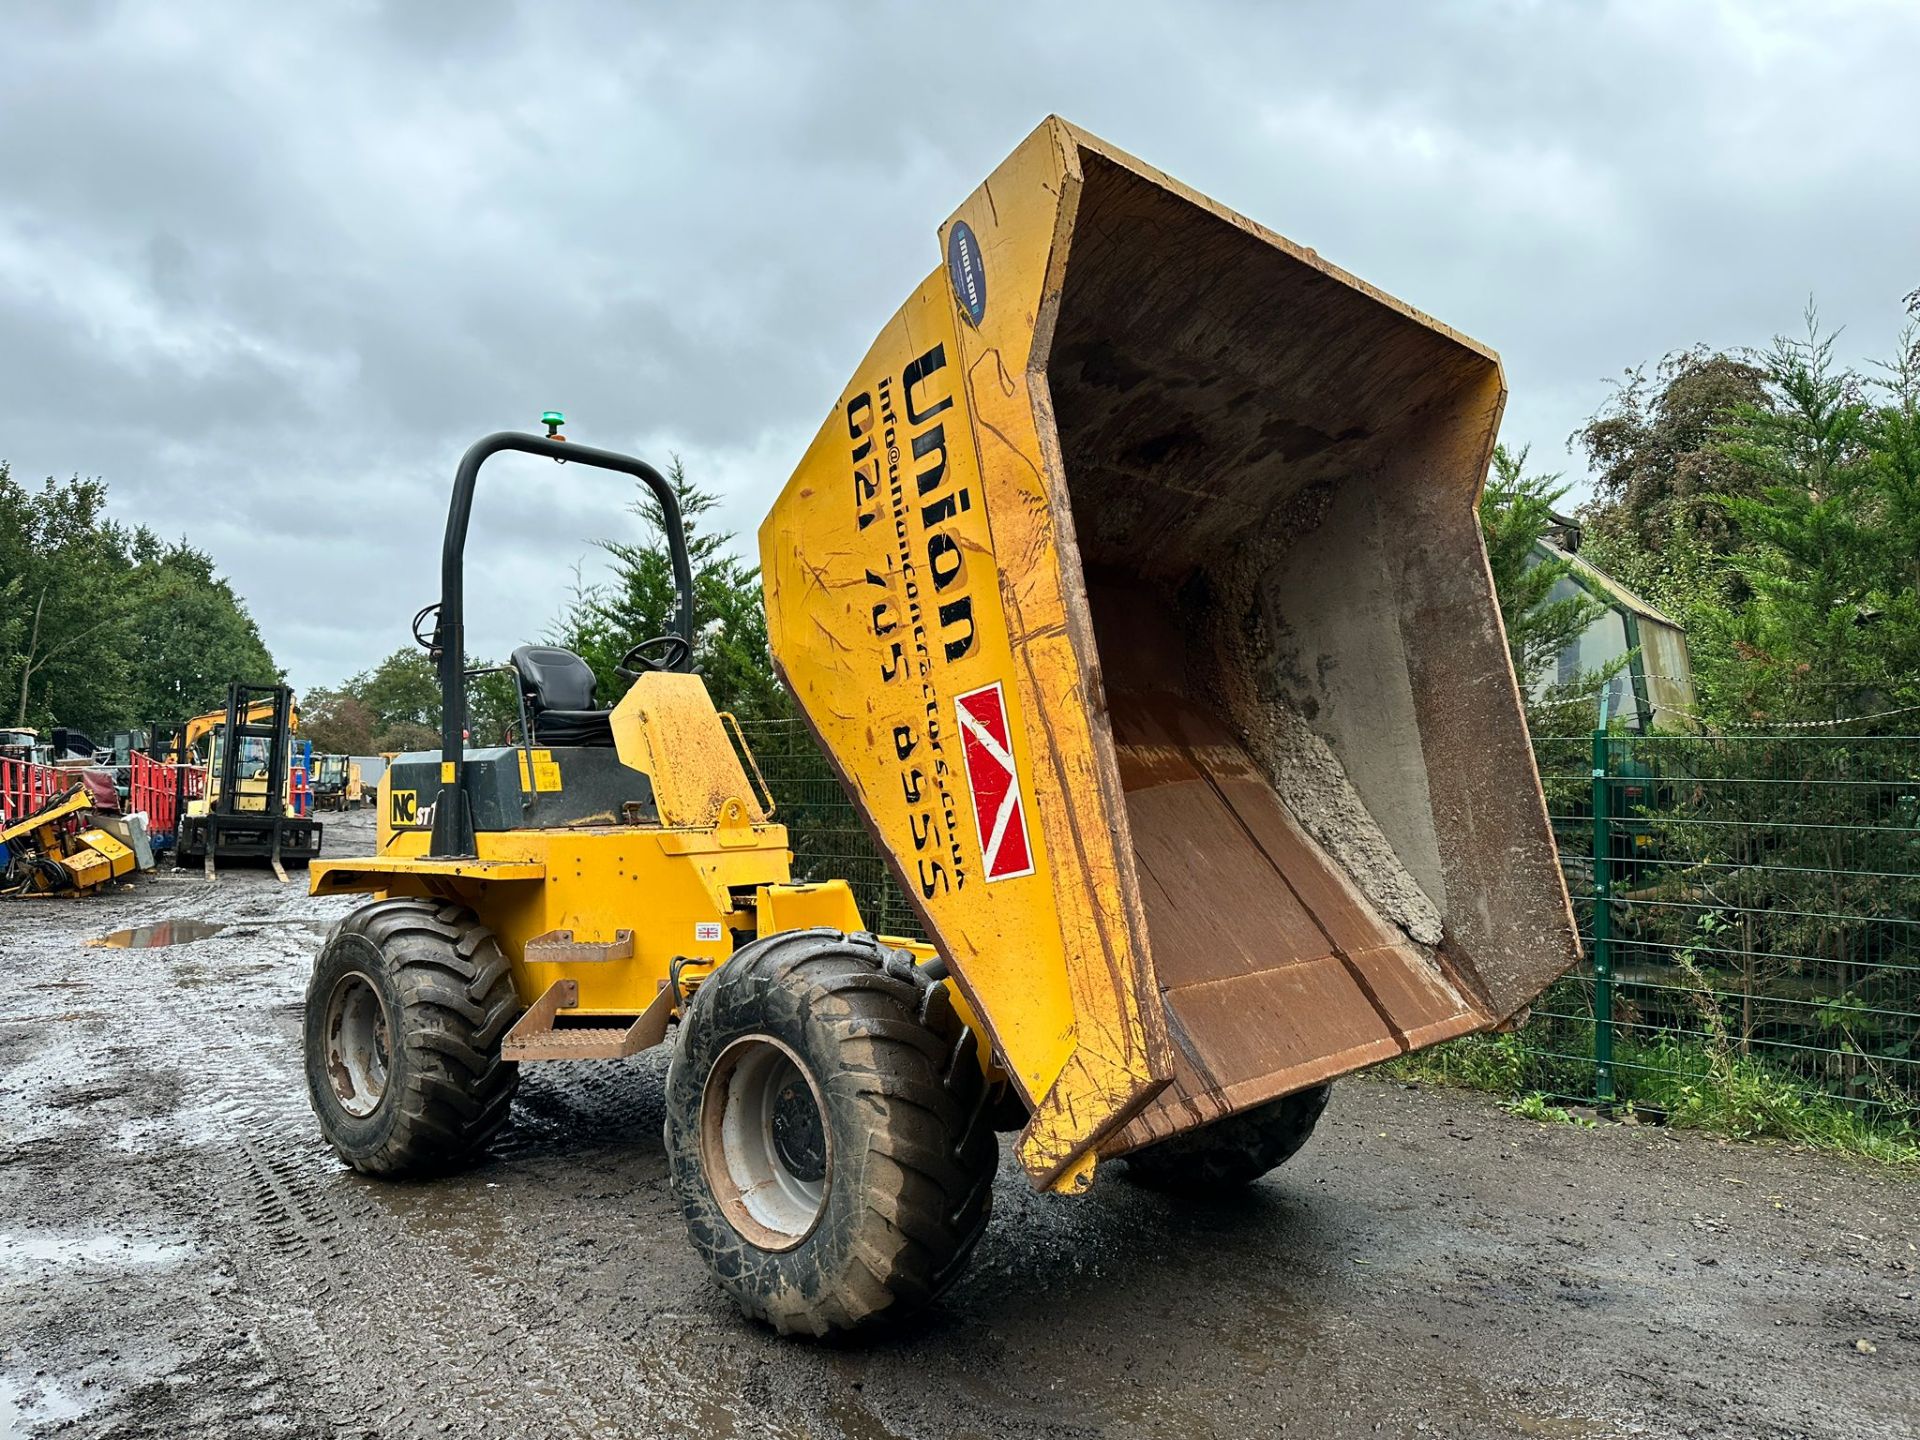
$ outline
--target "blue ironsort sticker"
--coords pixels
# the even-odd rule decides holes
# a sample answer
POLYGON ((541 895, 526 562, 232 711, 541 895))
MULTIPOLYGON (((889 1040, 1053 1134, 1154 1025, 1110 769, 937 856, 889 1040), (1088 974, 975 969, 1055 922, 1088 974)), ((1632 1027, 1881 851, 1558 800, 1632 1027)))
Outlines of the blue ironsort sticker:
POLYGON ((984 315, 987 297, 984 266, 977 237, 965 221, 956 221, 950 230, 947 248, 948 269, 956 296, 974 325, 978 326, 984 315))

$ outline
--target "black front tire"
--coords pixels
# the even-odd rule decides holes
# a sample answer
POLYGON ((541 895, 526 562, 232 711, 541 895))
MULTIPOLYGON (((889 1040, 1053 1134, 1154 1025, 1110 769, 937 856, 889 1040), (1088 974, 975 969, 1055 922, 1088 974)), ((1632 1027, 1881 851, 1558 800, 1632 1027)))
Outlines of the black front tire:
POLYGON ((1127 1154, 1128 1178, 1149 1188, 1189 1196, 1215 1194, 1247 1186, 1294 1156, 1309 1139, 1326 1105, 1332 1086, 1322 1084, 1236 1114, 1127 1154))
POLYGON ((956 1019, 945 989, 917 971, 912 956, 864 935, 812 929, 774 936, 745 947, 700 986, 685 1013, 668 1074, 665 1141, 674 1186, 693 1246, 743 1311, 785 1333, 825 1334, 903 1318, 934 1300, 961 1271, 987 1223, 998 1155, 973 1038, 956 1019))
POLYGON ((315 964, 305 1004, 305 1066, 311 1101, 324 1135, 344 1160, 362 1173, 393 1178, 446 1173, 471 1163, 507 1121, 519 1067, 500 1057, 501 1041, 520 1009, 508 962, 491 933, 469 909, 418 899, 376 901, 355 911, 334 927, 315 964))
POLYGON ((204 858, 204 822, 197 817, 182 817, 177 823, 174 856, 176 866, 182 868, 201 865, 204 858))

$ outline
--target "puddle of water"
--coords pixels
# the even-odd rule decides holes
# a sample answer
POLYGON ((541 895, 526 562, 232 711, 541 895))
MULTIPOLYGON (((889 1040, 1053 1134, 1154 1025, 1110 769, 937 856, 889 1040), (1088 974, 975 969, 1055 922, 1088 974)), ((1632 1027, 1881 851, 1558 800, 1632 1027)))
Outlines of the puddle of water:
POLYGON ((220 934, 228 928, 227 924, 188 919, 175 919, 118 930, 84 942, 91 948, 159 948, 201 940, 220 934))
POLYGON ((190 1252, 188 1246, 163 1244, 108 1235, 84 1237, 0 1235, 0 1270, 20 1271, 49 1266, 121 1267, 170 1265, 186 1258, 190 1252))
POLYGON ((156 950, 167 945, 187 945, 219 935, 258 935, 264 931, 284 935, 299 933, 326 935, 335 924, 330 920, 158 920, 151 925, 132 925, 126 929, 115 929, 111 935, 98 935, 85 943, 99 950, 156 950))
POLYGON ((86 946, 94 948, 147 949, 187 944, 229 932, 244 934, 266 931, 297 932, 325 935, 331 929, 331 922, 319 920, 251 920, 219 922, 182 918, 126 928, 84 941, 86 946))
POLYGON ((32 1429, 49 1423, 68 1422, 85 1414, 85 1407, 62 1392, 43 1383, 36 1403, 28 1401, 18 1386, 4 1375, 0 1375, 0 1440, 26 1440, 32 1429))

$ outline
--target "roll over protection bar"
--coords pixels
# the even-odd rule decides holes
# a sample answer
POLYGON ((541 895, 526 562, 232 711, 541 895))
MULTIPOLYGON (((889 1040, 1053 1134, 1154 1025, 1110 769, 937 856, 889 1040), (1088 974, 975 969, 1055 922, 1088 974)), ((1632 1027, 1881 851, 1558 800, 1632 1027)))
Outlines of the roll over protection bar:
POLYGON ((628 474, 645 484, 660 503, 676 592, 676 616, 671 630, 687 643, 687 652, 673 669, 692 668, 693 597, 691 572, 679 502, 671 484, 656 468, 636 458, 559 439, 499 431, 474 443, 463 455, 456 473, 443 546, 441 596, 433 637, 442 699, 441 744, 441 786, 434 810, 431 857, 466 858, 477 854, 471 809, 461 782, 467 714, 464 638, 464 554, 477 476, 483 463, 498 452, 511 451, 628 474))

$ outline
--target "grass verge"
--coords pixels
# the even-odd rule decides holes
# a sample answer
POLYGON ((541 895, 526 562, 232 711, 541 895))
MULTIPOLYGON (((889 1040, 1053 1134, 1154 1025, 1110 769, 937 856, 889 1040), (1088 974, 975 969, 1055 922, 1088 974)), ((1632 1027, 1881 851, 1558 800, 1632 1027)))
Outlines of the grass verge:
MULTIPOLYGON (((1854 1105, 1808 1089, 1801 1081, 1756 1060, 1701 1041, 1663 1040, 1650 1046, 1618 1045, 1615 1054, 1616 1103, 1664 1119, 1666 1124, 1746 1140, 1776 1139, 1853 1154, 1889 1165, 1920 1166, 1920 1127, 1914 1114, 1882 1106, 1854 1105)), ((1515 1034, 1467 1037, 1377 1066, 1374 1072, 1397 1079, 1462 1087, 1504 1096, 1512 1113, 1544 1123, 1563 1123, 1575 1119, 1554 1101, 1592 1099, 1592 1061, 1566 1053, 1536 1050, 1515 1034)))

